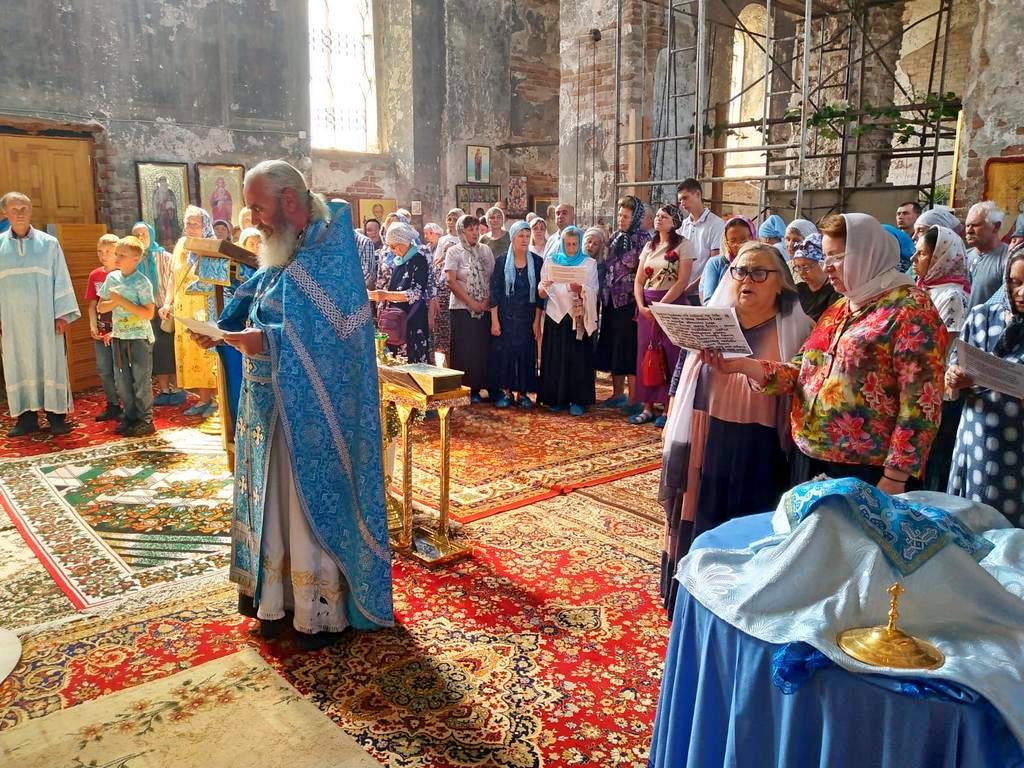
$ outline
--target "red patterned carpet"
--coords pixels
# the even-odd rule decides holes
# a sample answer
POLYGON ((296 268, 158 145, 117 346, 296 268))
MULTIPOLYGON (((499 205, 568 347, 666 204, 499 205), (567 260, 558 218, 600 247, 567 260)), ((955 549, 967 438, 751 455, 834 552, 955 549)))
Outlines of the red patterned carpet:
POLYGON ((644 519, 572 494, 487 519, 467 528, 474 542, 474 558, 434 572, 397 559, 395 569, 397 628, 358 636, 315 654, 298 653, 289 639, 268 645, 251 633, 251 622, 234 614, 234 592, 220 585, 192 597, 46 631, 27 638, 22 662, 0 690, 0 730, 111 692, 176 673, 248 646, 253 647, 375 757, 391 766, 471 766, 513 768, 584 765, 645 767, 668 628, 657 594, 660 527, 644 519))
MULTIPOLYGON (((0 410, 0 458, 18 458, 98 445, 123 439, 113 431, 117 421, 96 422, 93 418, 107 406, 101 390, 92 390, 75 396, 75 410, 68 420, 74 427, 69 435, 55 437, 49 434, 44 418, 39 419, 44 430, 22 438, 8 438, 6 434, 15 422, 8 414, 5 402, 0 410)), ((189 405, 178 406, 158 406, 154 408, 154 424, 158 430, 187 426, 195 426, 202 422, 202 417, 186 417, 183 412, 189 405)))

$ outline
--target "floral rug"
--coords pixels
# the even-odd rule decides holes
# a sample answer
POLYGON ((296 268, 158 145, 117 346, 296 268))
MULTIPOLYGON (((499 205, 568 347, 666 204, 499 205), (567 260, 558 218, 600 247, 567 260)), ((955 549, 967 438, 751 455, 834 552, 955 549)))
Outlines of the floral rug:
MULTIPOLYGON (((101 390, 90 390, 74 396, 75 410, 67 419, 74 429, 68 435, 55 437, 49 433, 45 418, 40 418, 42 431, 18 438, 7 438, 6 433, 16 423, 9 415, 5 404, 0 410, 0 458, 18 458, 92 446, 118 441, 123 439, 113 431, 118 422, 114 421, 95 422, 94 417, 106 407, 105 398, 101 390)), ((158 406, 154 408, 154 425, 159 430, 199 425, 204 418, 184 416, 184 411, 190 404, 177 406, 158 406)))
POLYGON ((255 649, 293 685, 379 761, 404 768, 533 768, 581 765, 645 767, 669 626, 657 595, 661 527, 573 493, 483 520, 469 527, 474 556, 433 572, 400 558, 394 567, 397 628, 354 636, 315 654, 298 652, 290 636, 268 644, 252 633, 252 622, 235 613, 234 591, 226 583, 185 601, 172 601, 108 618, 77 622, 67 628, 26 634, 23 660, 0 690, 0 731, 129 687, 150 683, 249 647, 255 649))
MULTIPOLYGON (((649 425, 630 425, 620 410, 596 407, 581 417, 552 413, 543 407, 527 411, 515 407, 501 410, 485 403, 456 410, 452 415, 450 510, 452 518, 465 523, 544 499, 646 471, 661 465, 661 432, 649 425)), ((438 509, 441 457, 437 419, 415 423, 413 434, 413 479, 414 499, 431 508, 438 509)), ((401 485, 401 448, 399 444, 393 482, 396 489, 401 485)))
POLYGON ((258 755, 261 764, 294 768, 372 768, 379 765, 356 742, 285 681, 254 650, 244 650, 182 672, 103 697, 0 732, 0 752, 5 764, 22 768, 51 768, 55 766, 90 766, 114 768, 193 768, 252 764, 252 755, 258 755))
POLYGON ((129 440, 0 463, 0 501, 27 543, 71 601, 78 608, 96 605, 133 591, 210 572, 226 565, 230 546, 232 482, 218 438, 188 429, 167 431, 152 438, 129 440))
POLYGON ((661 470, 656 469, 580 490, 581 494, 628 513, 638 515, 658 524, 664 521, 664 511, 658 501, 658 494, 661 470))

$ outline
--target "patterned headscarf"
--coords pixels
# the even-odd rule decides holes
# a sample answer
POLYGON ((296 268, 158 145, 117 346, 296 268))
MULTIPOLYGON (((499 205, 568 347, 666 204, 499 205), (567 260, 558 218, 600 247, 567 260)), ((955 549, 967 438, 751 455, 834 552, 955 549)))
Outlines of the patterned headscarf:
MULTIPOLYGON (((726 261, 731 263, 737 254, 733 254, 729 251, 726 239, 726 235, 731 226, 738 222, 742 222, 746 225, 749 231, 751 240, 757 240, 759 231, 755 223, 750 219, 744 216, 739 215, 735 215, 726 220, 723 230, 721 248, 721 253, 725 257, 726 261)), ((760 234, 764 234, 762 229, 760 234)))
POLYGON ((971 287, 967 265, 966 251, 962 239, 948 227, 934 226, 929 229, 937 232, 937 240, 926 275, 917 277, 917 283, 920 288, 925 289, 944 284, 956 284, 961 286, 966 292, 970 293, 971 287))
MULTIPOLYGON (((1024 340, 1024 314, 1017 309, 1012 297, 1010 287, 1010 275, 1012 266, 1024 256, 1024 244, 1019 244, 1008 256, 1001 299, 1010 315, 1010 319, 993 349, 994 354, 1000 357, 1004 357, 1014 351, 1024 340)), ((995 301, 995 297, 989 301, 995 301)))
POLYGON ((644 213, 643 203, 636 196, 628 196, 634 205, 633 214, 627 231, 619 230, 613 235, 609 244, 609 257, 615 259, 632 249, 633 245, 632 241, 634 236, 640 228, 644 213))
MULTIPOLYGON (((212 217, 205 209, 197 208, 201 214, 202 218, 202 230, 201 237, 205 239, 216 239, 216 234, 213 229, 212 217)), ((188 255, 188 262, 191 266, 199 260, 199 255, 189 250, 188 255)), ((186 219, 190 211, 186 208, 186 219)))
POLYGON ((915 244, 913 239, 906 233, 891 224, 882 224, 883 228, 896 239, 899 247, 899 270, 905 272, 910 268, 915 251, 915 244))
POLYGON ((819 232, 815 232, 800 243, 796 248, 794 252, 793 259, 800 258, 817 261, 822 266, 824 262, 824 256, 822 248, 822 237, 819 232))
MULTIPOLYGON (((489 296, 489 286, 484 271, 484 264, 477 251, 478 246, 471 246, 464 235, 468 220, 475 217, 465 214, 459 218, 456 227, 461 247, 465 250, 469 258, 467 291, 476 301, 486 301, 489 296)), ((475 319, 481 317, 483 313, 470 311, 470 315, 475 319)))
POLYGON ((681 228, 683 221, 682 211, 676 204, 666 204, 658 210, 663 211, 671 217, 673 222, 673 230, 677 230, 681 228))
POLYGON ((577 266, 583 262, 587 257, 582 248, 583 232, 580 228, 573 225, 564 228, 561 233, 559 247, 558 251, 551 256, 552 260, 561 266, 577 266), (573 236, 577 237, 579 249, 575 255, 570 257, 565 250, 565 241, 568 236, 573 236))
MULTIPOLYGON (((504 277, 506 296, 512 296, 515 288, 515 259, 513 242, 518 234, 529 229, 529 225, 524 221, 516 221, 509 229, 509 236, 510 240, 504 266, 504 277)), ((530 301, 534 302, 536 298, 536 292, 537 278, 534 261, 529 250, 528 244, 526 258, 530 301)))

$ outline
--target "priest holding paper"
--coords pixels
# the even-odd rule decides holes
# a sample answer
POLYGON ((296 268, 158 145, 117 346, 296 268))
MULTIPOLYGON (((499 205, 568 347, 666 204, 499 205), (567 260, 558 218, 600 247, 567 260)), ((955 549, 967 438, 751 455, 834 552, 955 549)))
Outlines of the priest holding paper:
MULTIPOLYGON (((1021 438, 1024 434, 1024 405, 1021 400, 992 388, 977 387, 955 350, 951 365, 946 374, 946 384, 950 389, 965 390, 966 398, 957 436, 948 493, 992 505, 1018 527, 1024 527, 1024 474, 1020 454, 1021 438)), ((1009 255, 1004 285, 989 301, 974 308, 969 315, 962 333, 964 343, 1017 366, 1024 366, 1024 247, 1019 246, 1009 255)))
MULTIPOLYGON (((230 578, 239 586, 239 612, 260 619, 263 634, 275 637, 286 617, 298 633, 300 647, 313 650, 334 641, 346 628, 369 629, 393 625, 390 555, 383 492, 379 405, 372 319, 354 240, 350 208, 346 203, 330 223, 324 201, 309 190, 300 172, 284 161, 264 161, 247 172, 242 192, 264 239, 258 272, 237 290, 219 320, 226 342, 244 354, 242 387, 236 431, 235 500, 230 578)), ((202 347, 211 348, 217 340, 189 331, 202 347)))

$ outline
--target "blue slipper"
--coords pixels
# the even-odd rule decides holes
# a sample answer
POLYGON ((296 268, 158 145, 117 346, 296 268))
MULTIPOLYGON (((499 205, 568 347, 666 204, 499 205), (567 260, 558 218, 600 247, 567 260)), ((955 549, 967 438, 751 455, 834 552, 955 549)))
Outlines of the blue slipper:
POLYGON ((478 404, 482 402, 482 399, 479 393, 475 391, 471 393, 471 404, 478 404))
POLYGON ((509 407, 512 403, 511 399, 506 395, 502 394, 495 403, 495 407, 499 409, 504 409, 509 407))
POLYGON ((653 423, 654 427, 659 428, 664 428, 667 422, 667 418, 664 414, 658 416, 653 423))
POLYGON ((569 411, 569 415, 576 417, 583 416, 586 411, 585 407, 575 404, 570 404, 569 411))
POLYGON ((532 400, 527 396, 519 396, 518 403, 519 407, 525 410, 529 410, 533 408, 534 404, 532 400))
POLYGON ((620 408, 626 406, 628 403, 628 397, 624 394, 619 394, 621 395, 614 396, 603 401, 602 404, 604 407, 615 408, 620 408))
POLYGON ((206 414, 207 403, 200 402, 191 406, 184 411, 184 416, 202 416, 206 414))
POLYGON ((654 414, 648 411, 643 411, 640 413, 630 416, 628 420, 630 424, 639 425, 647 424, 655 419, 654 414))

